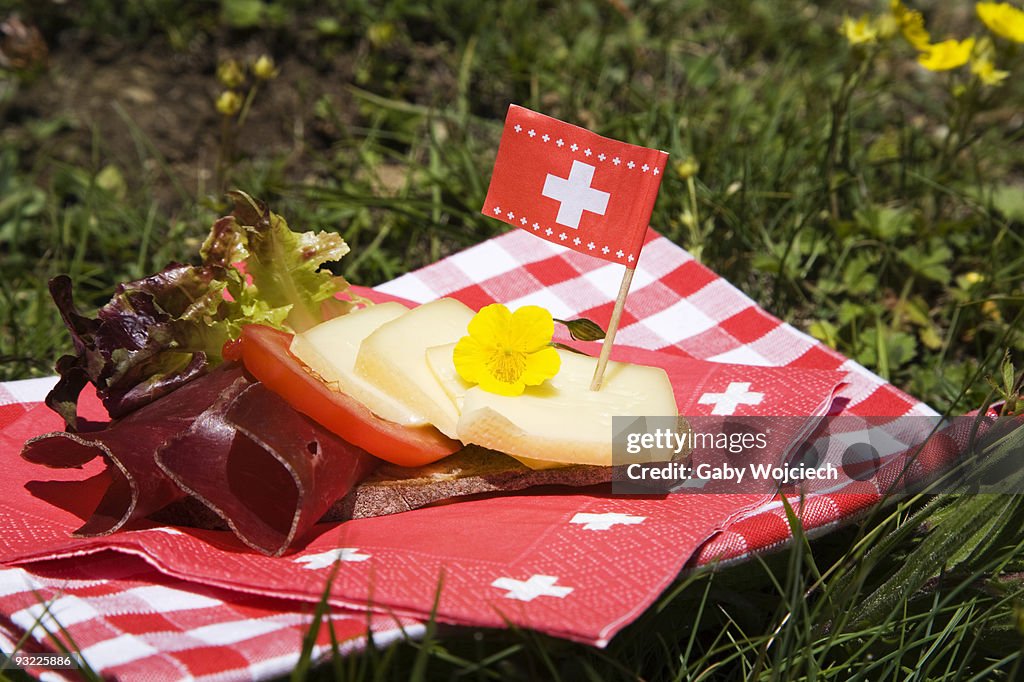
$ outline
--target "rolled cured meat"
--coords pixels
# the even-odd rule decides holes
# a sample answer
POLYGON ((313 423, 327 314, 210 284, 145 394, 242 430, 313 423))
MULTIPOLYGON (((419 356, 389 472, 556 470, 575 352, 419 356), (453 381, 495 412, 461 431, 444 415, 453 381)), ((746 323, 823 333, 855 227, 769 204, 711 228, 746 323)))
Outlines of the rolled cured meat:
POLYGON ((219 516, 244 543, 261 552, 275 556, 284 553, 293 542, 306 534, 331 506, 374 469, 380 461, 292 409, 284 400, 258 383, 235 382, 216 403, 198 417, 190 428, 159 449, 155 457, 159 466, 179 488, 196 497, 219 516))
POLYGON ((84 433, 54 432, 43 434, 26 441, 21 456, 31 462, 54 468, 78 468, 96 457, 103 457, 108 465, 110 483, 93 513, 74 534, 81 536, 101 536, 115 532, 134 520, 143 518, 184 497, 185 493, 157 466, 154 456, 158 449, 191 426, 198 416, 215 402, 227 388, 237 381, 248 382, 240 365, 228 365, 188 383, 176 391, 144 406, 98 431, 84 433))
POLYGON ((332 506, 375 469, 380 461, 292 409, 284 400, 247 376, 239 365, 229 364, 209 373, 115 421, 101 430, 87 433, 51 432, 29 440, 21 453, 26 460, 53 468, 78 468, 99 455, 107 462, 110 482, 94 512, 74 534, 81 536, 105 536, 191 495, 219 516, 244 543, 262 553, 279 556, 312 528, 332 506))

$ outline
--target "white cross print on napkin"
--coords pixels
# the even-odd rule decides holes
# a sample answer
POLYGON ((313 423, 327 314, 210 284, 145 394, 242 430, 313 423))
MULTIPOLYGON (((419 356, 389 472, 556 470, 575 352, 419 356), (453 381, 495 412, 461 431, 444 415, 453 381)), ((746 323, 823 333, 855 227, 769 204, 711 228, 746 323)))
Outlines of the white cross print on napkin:
POLYGON ((534 574, 526 582, 506 577, 499 578, 492 582, 491 586, 508 591, 503 597, 522 601, 531 601, 538 596, 548 596, 563 598, 573 591, 572 587, 556 585, 558 578, 553 576, 534 574))
POLYGON ((305 564, 302 568, 313 570, 325 568, 332 565, 337 561, 350 562, 357 562, 364 561, 370 558, 370 555, 359 553, 357 549, 353 548, 339 548, 339 549, 298 557, 292 561, 305 564))
POLYGON ((634 525, 642 523, 647 519, 643 516, 635 516, 619 513, 610 512, 606 513, 583 513, 581 512, 574 515, 570 522, 572 524, 582 524, 582 529, 587 530, 601 531, 607 530, 618 524, 629 525, 634 525))
POLYGON ((704 393, 699 399, 697 403, 707 405, 714 405, 711 414, 722 416, 733 415, 740 405, 756 405, 762 403, 765 393, 750 391, 751 382, 731 382, 723 393, 714 393, 710 392, 704 393))
POLYGON ((577 230, 584 210, 601 215, 605 214, 611 193, 596 189, 591 186, 595 169, 595 166, 579 161, 574 161, 567 179, 551 174, 547 174, 542 195, 560 202, 560 206, 556 218, 557 223, 577 230))

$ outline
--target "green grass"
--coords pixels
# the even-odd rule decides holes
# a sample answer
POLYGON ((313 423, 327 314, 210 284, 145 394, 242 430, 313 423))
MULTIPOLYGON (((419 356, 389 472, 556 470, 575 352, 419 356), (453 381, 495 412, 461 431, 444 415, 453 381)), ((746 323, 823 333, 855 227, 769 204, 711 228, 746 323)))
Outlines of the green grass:
MULTIPOLYGON (((837 31, 844 13, 882 12, 889 3, 649 2, 486 3, 336 0, 326 3, 223 0, 217 3, 119 3, 91 0, 80 14, 49 2, 23 10, 58 48, 58 38, 85 55, 157 53, 174 75, 190 69, 206 78, 212 124, 204 146, 181 163, 131 107, 109 106, 99 119, 71 108, 24 114, 52 73, 6 71, 0 82, 0 380, 46 375, 68 343, 44 286, 50 275, 69 272, 83 307, 101 304, 118 281, 140 277, 172 260, 188 260, 224 203, 212 180, 194 182, 186 164, 211 166, 224 146, 212 109, 215 59, 268 50, 283 64, 282 76, 263 87, 236 138, 225 182, 268 200, 294 226, 337 229, 353 247, 340 272, 356 283, 375 285, 505 230, 479 214, 507 103, 516 102, 626 141, 668 150, 673 165, 688 158, 700 162, 695 177, 666 172, 652 224, 779 317, 804 329, 941 411, 962 412, 984 403, 1005 352, 1021 367, 1024 264, 1024 168, 1020 164, 1023 49, 1001 43, 1000 67, 1014 71, 1003 87, 952 94, 957 83, 971 83, 966 72, 932 73, 915 67, 913 51, 898 38, 866 51, 851 48, 837 31), (273 94, 293 91, 300 111, 289 119, 273 94), (279 145, 262 144, 267 130, 277 131, 279 145)), ((940 540, 956 536, 947 519, 1000 519, 1001 528, 1020 529, 1024 509, 1015 498, 999 509, 964 499, 902 502, 837 533, 742 566, 691 575, 602 652, 524 632, 433 631, 428 638, 346 660, 340 676, 398 678, 414 669, 429 677, 552 679, 958 679, 1014 676, 1019 662, 1020 540, 998 534, 950 574, 940 540), (886 581, 917 555, 924 566, 898 595, 886 581)), ((984 33, 969 6, 921 5, 934 36, 984 33)))

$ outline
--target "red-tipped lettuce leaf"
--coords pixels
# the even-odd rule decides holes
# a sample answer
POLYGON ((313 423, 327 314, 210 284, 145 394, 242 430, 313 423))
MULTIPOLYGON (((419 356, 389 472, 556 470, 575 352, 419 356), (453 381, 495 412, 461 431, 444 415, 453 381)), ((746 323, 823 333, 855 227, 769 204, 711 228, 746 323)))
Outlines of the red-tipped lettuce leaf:
POLYGON ((110 301, 93 318, 79 313, 73 301, 70 278, 62 275, 50 280, 50 292, 72 337, 76 353, 62 357, 56 367, 61 377, 46 403, 63 417, 69 430, 77 430, 77 398, 83 386, 91 381, 112 418, 120 417, 172 391, 220 364, 222 343, 239 335, 242 325, 255 322, 289 330, 303 330, 323 320, 325 307, 332 316, 346 311, 333 295, 348 288, 346 281, 320 269, 325 262, 341 258, 349 249, 339 235, 332 233, 292 233, 283 218, 269 211, 266 205, 241 192, 230 193, 236 204, 235 213, 215 221, 201 250, 202 264, 197 266, 174 264, 149 277, 119 285, 110 301), (238 269, 238 264, 253 278, 250 283, 238 269))
POLYGON ((59 309, 74 343, 76 355, 62 357, 56 366, 61 378, 45 401, 62 416, 70 429, 77 429, 77 398, 86 381, 93 383, 101 400, 112 418, 120 417, 166 394, 203 374, 220 361, 220 348, 228 337, 222 307, 228 307, 221 294, 224 284, 217 281, 214 269, 172 264, 162 271, 144 279, 119 285, 110 301, 98 310, 95 318, 83 316, 73 303, 71 279, 63 275, 53 278, 49 284, 51 294, 59 309))

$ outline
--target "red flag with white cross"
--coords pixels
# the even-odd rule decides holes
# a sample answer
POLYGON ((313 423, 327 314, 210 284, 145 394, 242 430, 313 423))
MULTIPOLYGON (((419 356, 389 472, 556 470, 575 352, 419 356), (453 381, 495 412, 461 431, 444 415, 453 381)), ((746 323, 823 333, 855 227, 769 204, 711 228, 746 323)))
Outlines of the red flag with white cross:
POLYGON ((512 104, 508 112, 488 192, 481 213, 528 231, 549 241, 632 268, 640 254, 668 155, 664 152, 605 138, 587 130, 512 104))

